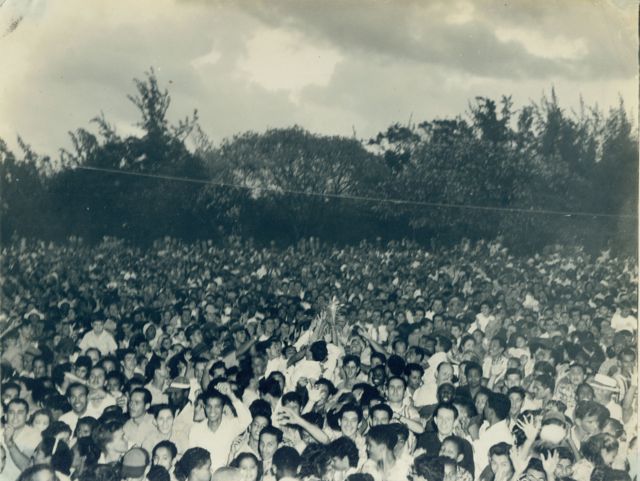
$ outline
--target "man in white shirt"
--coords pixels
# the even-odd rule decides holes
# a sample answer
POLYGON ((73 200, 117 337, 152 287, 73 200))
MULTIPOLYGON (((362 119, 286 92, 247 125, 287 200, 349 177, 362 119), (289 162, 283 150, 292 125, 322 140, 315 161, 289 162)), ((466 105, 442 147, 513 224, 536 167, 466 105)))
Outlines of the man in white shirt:
POLYGON ((497 393, 492 393, 486 403, 484 410, 484 416, 485 420, 479 431, 479 437, 473 444, 476 480, 478 478, 489 462, 488 454, 491 447, 496 444, 503 442, 513 445, 514 443, 513 437, 508 424, 508 419, 510 408, 510 403, 509 398, 505 395, 497 393))
POLYGON ((20 398, 15 398, 9 402, 7 409, 7 423, 4 428, 3 436, 2 440, 7 452, 6 461, 6 466, 3 472, 3 479, 15 479, 25 469, 30 465, 31 458, 35 450, 41 439, 40 433, 37 430, 26 424, 29 411, 29 407, 27 402, 20 398), (13 476, 17 472, 16 477, 9 478, 13 476))
POLYGON ((89 415, 87 414, 88 400, 88 388, 86 385, 78 383, 71 383, 67 389, 66 397, 71 406, 72 410, 62 415, 59 419, 70 427, 73 433, 75 431, 78 420, 83 417, 89 415))
POLYGON ((189 434, 189 447, 200 447, 208 450, 212 456, 212 472, 226 465, 231 445, 236 437, 244 431, 252 421, 251 413, 246 407, 233 393, 228 383, 224 382, 217 385, 218 390, 212 390, 206 394, 204 399, 206 420, 193 425, 189 434), (237 415, 230 414, 224 414, 225 409, 231 409, 232 406, 237 415))
POLYGON ((84 354, 87 350, 87 349, 94 348, 99 350, 102 356, 113 354, 117 349, 117 345, 112 335, 104 329, 104 321, 100 319, 94 319, 91 324, 92 326, 92 330, 86 333, 80 342, 79 346, 84 354))
POLYGON ((136 388, 130 393, 128 404, 128 413, 130 417, 123 427, 125 435, 130 447, 142 447, 145 440, 151 436, 156 431, 153 416, 146 411, 150 408, 151 398, 151 394, 147 389, 141 388, 136 388))

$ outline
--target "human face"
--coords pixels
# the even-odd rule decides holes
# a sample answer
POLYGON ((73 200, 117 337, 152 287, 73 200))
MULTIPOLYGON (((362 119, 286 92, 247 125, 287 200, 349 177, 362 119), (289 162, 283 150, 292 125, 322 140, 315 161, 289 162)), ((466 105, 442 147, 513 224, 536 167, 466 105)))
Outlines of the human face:
POLYGON ((389 424, 390 420, 387 412, 386 412, 382 410, 375 410, 372 415, 371 420, 371 425, 373 426, 384 425, 389 424))
POLYGON ((511 403, 510 414, 511 417, 514 418, 519 414, 524 400, 518 393, 512 393, 508 396, 511 403))
POLYGON ((100 367, 91 368, 88 384, 89 387, 94 390, 101 389, 105 386, 105 371, 100 367))
POLYGON ((477 369, 471 369, 468 374, 467 379, 467 383, 470 388, 476 388, 480 386, 482 377, 480 371, 477 369))
POLYGON ((266 366, 265 364, 265 360, 260 356, 256 356, 252 358, 252 368, 254 376, 260 377, 264 374, 266 366))
POLYGON ((118 429, 113 434, 113 440, 106 446, 117 453, 125 453, 128 449, 128 443, 125 436, 123 429, 118 429))
POLYGON ((348 437, 354 437, 356 434, 359 422, 357 413, 355 412, 349 411, 344 413, 340 419, 340 425, 342 434, 348 437))
POLYGON ((411 389, 418 389, 422 384, 422 377, 419 371, 411 371, 408 378, 408 384, 411 389))
POLYGON ((250 428, 250 435, 253 440, 259 440, 259 437, 262 430, 263 429, 270 424, 268 419, 262 416, 256 416, 252 421, 250 428))
POLYGON ((110 393, 117 393, 122 390, 121 389, 120 381, 116 377, 112 377, 107 380, 107 391, 110 393))
POLYGON ((569 459, 559 458, 558 464, 554 473, 556 478, 559 479, 565 477, 571 477, 573 474, 573 465, 569 459))
POLYGON ((221 400, 217 398, 211 398, 206 401, 205 407, 205 413, 208 421, 214 423, 218 422, 221 419, 223 411, 223 404, 221 400))
POLYGON ((77 429, 77 437, 79 438, 83 438, 90 437, 92 433, 92 431, 91 426, 85 423, 81 423, 83 424, 78 424, 77 429))
POLYGON ((444 436, 450 435, 453 431, 455 421, 455 417, 454 412, 449 409, 443 408, 438 410, 438 413, 434 420, 438 430, 438 433, 444 436))
POLYGON ((92 324, 92 328, 95 334, 99 336, 104 330, 104 325, 103 321, 94 321, 92 324))
POLYGON ((261 456, 263 460, 271 460, 274 454, 278 447, 277 438, 273 435, 269 433, 263 433, 259 439, 259 451, 261 456))
POLYGON ((521 385, 521 376, 518 374, 510 374, 506 377, 505 382, 505 384, 507 388, 516 387, 521 385))
POLYGON ((144 393, 134 392, 131 396, 128 403, 128 407, 129 413, 132 418, 137 419, 144 415, 148 407, 144 401, 144 393))
POLYGON ((344 372, 347 379, 354 379, 358 374, 359 369, 355 362, 353 361, 349 361, 344 367, 344 372))
POLYGON ((371 374, 372 382, 374 386, 382 386, 384 383, 385 378, 385 374, 384 369, 372 369, 371 374))
POLYGON ((399 379, 392 379, 389 383, 387 391, 389 402, 394 403, 402 402, 404 396, 405 390, 405 386, 403 382, 399 379))
POLYGON ((209 459, 203 466, 192 469, 191 473, 189 474, 188 481, 211 481, 211 460, 209 459))
POLYGON ((239 468, 241 472, 242 481, 257 481, 258 471, 258 467, 256 463, 253 458, 245 457, 239 464, 239 468))
POLYGON ((153 465, 158 465, 163 467, 169 471, 171 470, 173 463, 173 459, 171 456, 171 452, 166 448, 162 447, 157 449, 153 457, 153 465))
POLYGON ((601 430, 598 421, 597 416, 587 416, 581 420, 577 419, 576 421, 580 426, 583 431, 589 436, 591 436, 600 433, 601 430))
POLYGON ((583 368, 579 366, 574 366, 570 368, 568 375, 569 379, 572 385, 576 386, 580 384, 584 381, 585 375, 583 368))
POLYGON ((40 414, 36 415, 33 421, 33 426, 37 431, 42 432, 46 429, 47 429, 50 423, 50 420, 48 415, 44 414, 40 414))
POLYGON ((43 360, 39 359, 35 359, 33 363, 33 370, 34 378, 38 378, 45 377, 47 373, 46 372, 46 365, 43 360))
POLYGON ((7 418, 8 424, 17 430, 25 426, 27 418, 27 409, 24 405, 20 403, 14 402, 9 407, 7 413, 7 418))
POLYGON ((441 446, 440 450, 439 455, 447 457, 457 462, 459 461, 458 457, 460 456, 457 445, 451 441, 445 441, 441 446))
POLYGON ((501 355, 503 351, 503 349, 498 339, 492 339, 490 345, 489 352, 491 356, 495 357, 501 355))
POLYGON ((476 407, 476 411, 479 413, 483 413, 488 399, 487 395, 483 393, 478 393, 475 398, 474 402, 476 407))
POLYGON ((370 438, 367 438, 367 451, 369 458, 375 461, 383 461, 385 457, 386 451, 386 447, 381 443, 379 444, 370 438))
POLYGON ((453 368, 450 364, 443 364, 437 372, 437 383, 438 385, 451 382, 454 373, 453 368))
POLYGON ((74 412, 79 415, 83 414, 86 410, 87 404, 87 395, 86 390, 82 387, 77 387, 72 389, 69 396, 69 401, 71 405, 74 412))
POLYGON ((512 470, 509 458, 508 456, 497 455, 490 457, 490 464, 492 472, 496 475, 499 473, 512 473, 512 470))
POLYGON ((166 435, 171 434, 174 421, 174 415, 170 409, 162 409, 157 415, 155 421, 159 432, 166 435))
POLYGON ((127 353, 124 358, 123 363, 124 366, 126 370, 133 371, 136 367, 137 363, 136 362, 136 355, 133 353, 127 353))

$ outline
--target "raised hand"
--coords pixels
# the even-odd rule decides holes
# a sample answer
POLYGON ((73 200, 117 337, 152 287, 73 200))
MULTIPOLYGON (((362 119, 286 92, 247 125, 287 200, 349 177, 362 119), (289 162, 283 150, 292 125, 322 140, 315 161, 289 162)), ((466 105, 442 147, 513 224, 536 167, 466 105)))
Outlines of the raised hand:
POLYGON ((540 431, 541 427, 541 420, 540 420, 534 416, 529 417, 517 421, 516 424, 524 433, 527 439, 532 442, 536 439, 540 431))
POLYGON ((543 467, 547 475, 547 479, 554 479, 554 474, 559 462, 559 454, 557 450, 549 451, 546 456, 543 452, 541 455, 541 459, 543 467))

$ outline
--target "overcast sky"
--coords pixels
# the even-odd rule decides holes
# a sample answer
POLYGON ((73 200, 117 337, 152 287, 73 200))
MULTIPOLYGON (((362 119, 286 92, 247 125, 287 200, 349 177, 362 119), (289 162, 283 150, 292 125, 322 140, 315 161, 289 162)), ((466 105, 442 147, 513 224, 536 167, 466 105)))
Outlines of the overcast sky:
POLYGON ((198 108, 203 129, 216 141, 239 132, 298 124, 317 133, 353 135, 366 139, 395 122, 419 121, 464 113, 474 96, 512 95, 516 106, 535 100, 554 86, 562 105, 575 109, 581 92, 587 104, 609 108, 622 97, 635 118, 637 110, 637 8, 635 0, 522 0, 516 1, 398 0, 230 1, 201 0, 0 0, 0 135, 13 147, 18 133, 39 152, 55 155, 59 147, 68 146, 68 130, 89 126, 89 120, 101 111, 123 133, 132 131, 137 111, 125 97, 135 89, 132 80, 154 66, 161 83, 168 86, 173 100, 170 117, 175 120, 198 108))

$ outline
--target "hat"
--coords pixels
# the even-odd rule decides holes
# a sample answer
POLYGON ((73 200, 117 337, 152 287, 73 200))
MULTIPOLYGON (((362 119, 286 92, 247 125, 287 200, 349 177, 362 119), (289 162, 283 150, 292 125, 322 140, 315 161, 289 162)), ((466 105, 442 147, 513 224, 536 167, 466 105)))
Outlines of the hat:
POLYGON ((139 448, 132 448, 124 454, 122 461, 122 465, 121 474, 122 478, 126 478, 130 477, 134 478, 143 476, 144 473, 149 462, 149 455, 146 450, 139 448))
POLYGON ((614 392, 618 391, 618 386, 616 381, 612 377, 601 374, 596 374, 593 379, 586 382, 594 388, 600 389, 608 391, 614 392))
POLYGON ((171 478, 169 473, 164 466, 156 465, 151 468, 147 474, 146 479, 150 481, 170 481, 171 478))
POLYGON ((190 389, 191 385, 189 381, 186 377, 182 376, 179 376, 174 379, 171 382, 169 386, 166 390, 166 391, 175 390, 185 390, 190 389))

